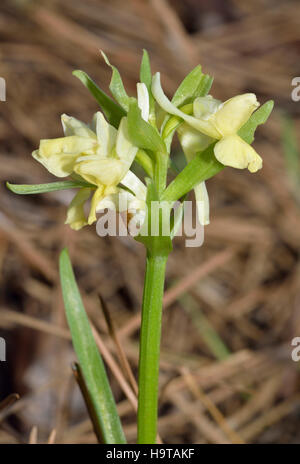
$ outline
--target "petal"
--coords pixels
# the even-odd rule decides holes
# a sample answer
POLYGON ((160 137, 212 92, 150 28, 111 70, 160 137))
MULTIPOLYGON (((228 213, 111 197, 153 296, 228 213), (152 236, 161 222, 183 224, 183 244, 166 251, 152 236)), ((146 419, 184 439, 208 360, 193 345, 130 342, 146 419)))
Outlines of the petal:
POLYGON ((96 212, 97 206, 101 199, 103 198, 105 189, 104 186, 101 186, 97 188, 92 198, 91 203, 90 212, 88 218, 88 223, 89 225, 93 224, 96 220, 96 212))
POLYGON ((194 100, 193 107, 193 112, 195 117, 200 119, 201 118, 207 120, 213 114, 218 110, 221 105, 222 104, 220 100, 215 99, 210 95, 208 95, 204 97, 199 97, 194 100))
POLYGON ((142 118, 148 123, 150 107, 149 106, 149 97, 148 90, 145 84, 143 83, 137 83, 137 90, 138 106, 140 109, 142 118))
POLYGON ((179 140, 188 162, 193 159, 197 152, 200 152, 207 148, 213 141, 214 139, 203 134, 189 126, 189 125, 185 123, 178 128, 178 134, 179 140))
POLYGON ((72 135, 83 137, 90 137, 96 139, 96 135, 95 134, 86 124, 75 118, 64 114, 61 116, 61 120, 65 136, 74 136, 72 135))
POLYGON ((87 221, 86 217, 84 213, 84 205, 85 201, 90 197, 91 189, 87 188, 82 188, 84 189, 80 189, 71 202, 67 211, 67 216, 65 224, 69 224, 72 229, 78 230, 87 225, 87 221))
POLYGON ((99 211, 107 208, 116 211, 120 212, 124 212, 128 210, 132 200, 132 199, 136 198, 132 194, 126 191, 119 189, 116 192, 106 196, 98 203, 97 207, 97 211, 99 211))
POLYGON ((201 182, 201 183, 197 185, 194 189, 197 207, 198 217, 199 223, 202 225, 207 225, 210 223, 209 218, 209 199, 206 187, 205 182, 201 182))
POLYGON ((135 147, 131 142, 128 133, 127 118, 123 117, 120 123, 118 130, 117 138, 116 143, 116 151, 117 155, 120 159, 124 161, 124 166, 127 166, 127 169, 125 169, 123 176, 125 175, 127 171, 130 167, 133 161, 138 150, 138 147, 135 147))
POLYGON ((238 130, 247 122, 251 115, 259 105, 255 93, 247 93, 240 95, 236 96, 224 102, 220 109, 215 113, 214 118, 214 122, 217 129, 223 136, 231 135, 237 133, 238 130))
POLYGON ((243 169, 248 168, 250 172, 255 172, 262 168, 262 159, 251 146, 242 140, 239 136, 235 135, 225 137, 221 140, 215 145, 214 152, 217 159, 224 165, 233 167, 239 169, 243 169))
POLYGON ((47 170, 58 177, 64 177, 69 175, 72 173, 76 160, 80 155, 85 153, 89 154, 94 152, 96 144, 96 141, 90 138, 74 136, 64 137, 56 139, 46 140, 41 140, 39 149, 34 151, 32 155, 34 158, 46 167, 47 170))
POLYGON ((211 137, 216 138, 221 138, 219 133, 211 122, 202 119, 198 119, 192 116, 187 115, 178 109, 165 95, 161 86, 160 77, 160 73, 156 73, 153 77, 152 84, 152 91, 153 95, 158 103, 166 112, 180 117, 192 127, 201 132, 211 137))
POLYGON ((143 183, 132 171, 128 171, 124 178, 121 181, 122 184, 133 192, 137 198, 145 200, 146 198, 147 189, 145 185, 143 183))
POLYGON ((118 209, 118 193, 114 193, 114 194, 107 195, 101 199, 98 203, 96 208, 96 212, 99 212, 103 210, 108 209, 115 211, 119 210, 118 209))
POLYGON ((94 116, 94 122, 97 136, 100 146, 99 152, 101 156, 108 157, 111 153, 116 142, 117 130, 107 122, 101 112, 97 112, 94 116))
POLYGON ((146 215, 146 211, 144 210, 140 210, 133 214, 133 216, 131 212, 129 216, 128 229, 131 235, 137 235, 145 220, 146 215))
POLYGON ((136 197, 133 196, 128 198, 129 203, 128 204, 128 212, 132 215, 140 214, 142 212, 144 215, 146 211, 146 201, 144 200, 139 199, 136 197))
POLYGON ((74 171, 86 180, 86 181, 99 186, 104 185, 108 186, 113 185, 117 185, 121 180, 126 170, 126 165, 124 168, 124 163, 120 160, 109 158, 104 158, 102 159, 88 159, 81 161, 74 166, 74 171))

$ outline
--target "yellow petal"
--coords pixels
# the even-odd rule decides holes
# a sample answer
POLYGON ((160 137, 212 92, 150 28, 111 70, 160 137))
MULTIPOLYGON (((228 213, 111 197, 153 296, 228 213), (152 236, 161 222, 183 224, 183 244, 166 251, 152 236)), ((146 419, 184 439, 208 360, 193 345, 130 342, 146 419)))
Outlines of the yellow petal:
POLYGON ((85 201, 89 198, 91 191, 92 190, 88 188, 84 188, 79 190, 79 191, 75 196, 70 204, 67 212, 67 216, 65 224, 69 224, 72 229, 78 230, 87 225, 87 221, 86 217, 84 213, 84 205, 85 201))
POLYGON ((251 146, 242 140, 239 136, 235 135, 230 135, 222 139, 215 145, 214 152, 216 157, 218 161, 227 166, 230 166, 234 168, 241 169, 248 168, 250 172, 255 172, 262 168, 262 159, 251 146))
POLYGON ((217 130, 224 136, 235 134, 243 125, 247 122, 251 115, 259 105, 259 103, 256 98, 255 94, 251 93, 247 93, 245 94, 239 95, 232 98, 223 103, 216 113, 212 116, 212 120, 214 123, 217 130))
MULTIPOLYGON (((118 130, 117 138, 116 143, 116 151, 117 155, 127 166, 127 170, 129 169, 133 161, 138 150, 138 147, 135 147, 130 140, 128 133, 128 127, 127 118, 123 117, 120 123, 118 130)), ((125 170, 124 176, 126 172, 125 170)))
POLYGON ((39 149, 34 151, 31 155, 44 166, 48 171, 58 177, 64 177, 69 175, 72 173, 76 160, 80 155, 85 153, 89 154, 94 152, 96 141, 90 138, 74 136, 66 137, 48 140, 41 140, 39 149))
POLYGON ((89 225, 93 224, 96 220, 96 212, 97 206, 100 201, 104 196, 104 192, 105 190, 104 186, 101 186, 97 188, 92 198, 91 203, 90 212, 88 218, 88 223, 89 225))
POLYGON ((96 139, 96 135, 86 124, 75 118, 64 114, 61 117, 62 124, 64 131, 65 136, 74 136, 72 135, 83 137, 90 137, 96 139))
POLYGON ((81 161, 74 166, 74 171, 82 177, 87 181, 95 185, 114 185, 118 184, 121 180, 124 174, 124 169, 126 173, 126 167, 124 167, 124 163, 120 160, 108 158, 104 158, 102 159, 89 159, 81 161))
POLYGON ((194 189, 198 215, 198 220, 201 225, 207 225, 210 223, 209 216, 209 200, 208 193, 206 187, 205 182, 200 182, 194 189))
POLYGON ((104 157, 108 157, 113 149, 114 144, 115 146, 117 134, 117 130, 107 122, 101 112, 98 112, 94 115, 93 124, 95 127, 96 132, 99 143, 99 154, 104 157))

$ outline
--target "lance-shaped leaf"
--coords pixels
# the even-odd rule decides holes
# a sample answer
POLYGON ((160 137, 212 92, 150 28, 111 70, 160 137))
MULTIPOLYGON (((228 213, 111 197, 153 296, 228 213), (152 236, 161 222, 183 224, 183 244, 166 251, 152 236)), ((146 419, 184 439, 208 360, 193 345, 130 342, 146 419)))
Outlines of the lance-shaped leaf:
POLYGON ((111 80, 109 87, 112 94, 116 100, 125 111, 127 112, 129 108, 129 101, 130 99, 124 87, 122 79, 120 74, 117 68, 109 62, 108 58, 102 50, 101 53, 107 65, 111 67, 112 71, 112 75, 111 80))
POLYGON ((175 201, 179 199, 201 182, 206 180, 218 173, 224 168, 224 165, 217 161, 214 155, 214 144, 211 145, 204 151, 196 155, 176 177, 169 185, 162 196, 162 200, 171 201, 175 201))
MULTIPOLYGON (((213 80, 211 76, 203 74, 200 65, 198 65, 189 73, 179 86, 172 99, 172 103, 176 106, 180 106, 185 105, 186 107, 191 106, 191 101, 192 103, 196 97, 203 97, 207 95, 211 87, 213 80)), ((166 145, 169 149, 174 134, 177 128, 181 125, 182 121, 178 116, 168 115, 165 119, 162 128, 162 134, 166 145)))
POLYGON ((140 81, 146 85, 148 91, 149 97, 149 105, 150 109, 149 116, 149 121, 155 121, 155 102, 154 97, 153 97, 151 88, 152 82, 152 75, 150 61, 148 53, 144 48, 143 53, 143 55, 141 63, 140 72, 140 81))
POLYGON ((211 87, 213 80, 213 78, 208 75, 203 74, 202 70, 200 65, 198 65, 188 74, 179 86, 174 95, 172 99, 172 103, 177 107, 184 104, 192 102, 196 97, 201 97, 207 95, 211 87))
POLYGON ((135 99, 131 99, 128 115, 128 130, 131 141, 134 145, 140 148, 150 150, 154 152, 165 153, 166 149, 165 145, 160 136, 157 130, 143 119, 141 115, 141 111, 135 99))
POLYGON ((93 337, 91 329, 81 298, 75 279, 67 248, 61 252, 59 264, 60 266, 60 274, 62 290, 68 323, 70 328, 74 349, 77 355, 87 391, 90 399, 95 416, 102 434, 103 442, 107 444, 124 444, 126 442, 116 407, 103 362, 93 337))
POLYGON ((55 191, 62 190, 87 187, 91 188, 95 188, 95 186, 91 184, 84 182, 74 181, 68 180, 70 181, 61 181, 42 184, 35 184, 31 185, 27 184, 12 184, 8 182, 6 184, 7 188, 14 193, 22 195, 31 194, 35 194, 51 192, 55 191))
POLYGON ((238 134, 246 143, 251 144, 254 140, 254 134, 256 129, 258 125, 264 124, 267 120, 274 106, 273 100, 270 100, 253 113, 249 119, 244 125, 238 132, 238 134))
POLYGON ((150 61, 148 53, 144 48, 143 53, 143 55, 141 63, 140 72, 140 81, 146 85, 147 89, 151 91, 152 77, 150 61))
POLYGON ((91 78, 83 71, 79 70, 75 70, 72 74, 78 78, 92 94, 100 106, 103 112, 107 118, 110 124, 117 128, 119 127, 120 120, 126 115, 126 111, 118 104, 111 99, 105 92, 101 90, 91 78))

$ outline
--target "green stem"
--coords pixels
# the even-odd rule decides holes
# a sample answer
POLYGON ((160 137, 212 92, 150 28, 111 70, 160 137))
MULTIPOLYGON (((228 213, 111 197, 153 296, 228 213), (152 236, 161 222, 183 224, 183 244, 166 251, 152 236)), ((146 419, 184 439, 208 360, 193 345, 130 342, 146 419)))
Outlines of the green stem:
POLYGON ((156 443, 157 428, 158 386, 160 345, 162 308, 162 303, 167 256, 148 255, 146 263, 146 270, 144 288, 140 342, 139 369, 138 421, 138 444, 152 444, 156 443))

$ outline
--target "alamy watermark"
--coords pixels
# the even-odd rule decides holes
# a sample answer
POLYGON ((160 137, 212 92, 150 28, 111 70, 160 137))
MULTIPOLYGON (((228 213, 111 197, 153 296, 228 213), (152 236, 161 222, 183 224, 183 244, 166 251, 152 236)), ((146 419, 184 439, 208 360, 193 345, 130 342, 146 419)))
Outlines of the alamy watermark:
POLYGON ((6 82, 4 78, 2 77, 0 77, 0 101, 6 101, 6 82))
POLYGON ((291 345, 295 347, 292 351, 291 353, 291 357, 294 362, 296 362, 300 361, 300 337, 294 337, 291 342, 291 345))
POLYGON ((204 221, 204 202, 198 201, 194 203, 191 201, 186 201, 181 204, 177 201, 176 203, 164 201, 152 201, 149 210, 145 205, 145 209, 139 210, 132 208, 128 202, 126 195, 120 194, 118 200, 118 211, 124 211, 116 216, 114 204, 107 205, 107 209, 101 211, 101 215, 97 222, 96 230, 98 235, 102 237, 107 236, 130 236, 134 237, 140 234, 142 236, 186 236, 185 247, 200 247, 204 241, 204 226, 202 225, 204 221), (149 214, 151 218, 150 222, 146 219, 149 214))
POLYGON ((291 84, 294 88, 291 93, 291 99, 295 102, 296 102, 300 101, 300 77, 294 77, 291 82, 291 84))
POLYGON ((0 361, 6 361, 6 342, 4 338, 0 337, 0 361))

